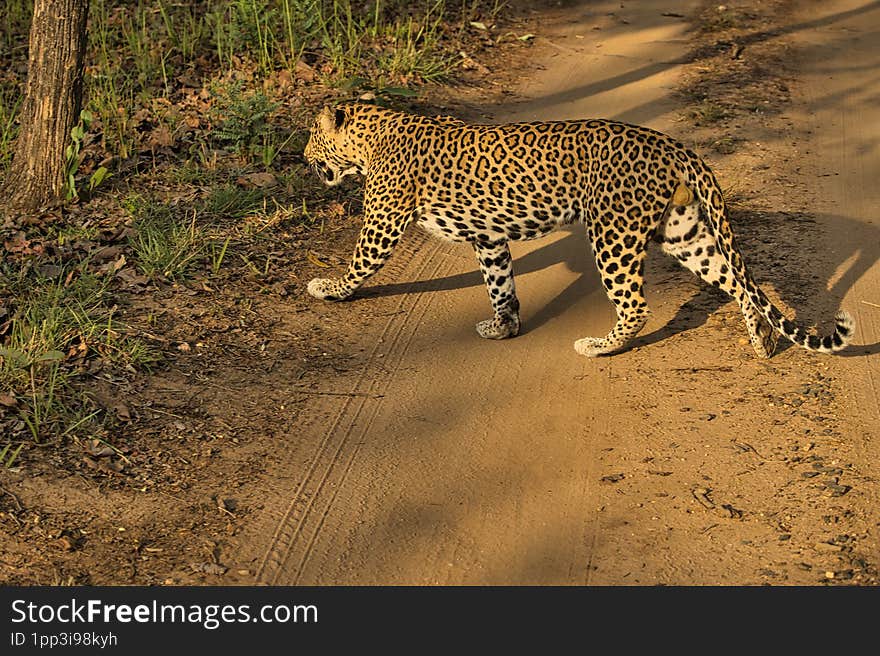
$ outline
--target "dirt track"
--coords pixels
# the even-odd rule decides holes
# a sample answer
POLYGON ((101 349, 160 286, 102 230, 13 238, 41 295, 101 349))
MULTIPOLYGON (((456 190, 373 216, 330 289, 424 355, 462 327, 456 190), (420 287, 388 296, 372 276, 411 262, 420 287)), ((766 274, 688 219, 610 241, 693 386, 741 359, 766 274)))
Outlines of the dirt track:
MULTIPOLYGON (((605 333, 614 321, 581 229, 513 247, 523 322, 521 337, 494 343, 477 338, 473 325, 491 312, 471 248, 432 241, 413 230, 386 269, 351 303, 314 305, 310 311, 334 326, 351 322, 353 366, 315 391, 288 443, 280 444, 263 507, 242 536, 231 564, 268 584, 754 584, 877 583, 878 521, 880 283, 876 180, 880 171, 880 112, 876 104, 880 3, 833 2, 795 16, 783 37, 792 40, 803 74, 787 119, 742 127, 743 149, 735 156, 711 160, 723 184, 735 177, 762 221, 740 226, 745 257, 767 289, 798 311, 801 321, 827 321, 838 304, 855 313, 859 345, 842 357, 821 357, 790 347, 768 362, 755 359, 735 304, 704 288, 689 274, 655 252, 648 268, 648 300, 655 313, 634 349, 594 361, 574 354, 575 339, 605 333)), ((523 101, 490 110, 495 121, 600 116, 623 119, 689 138, 672 95, 688 45, 688 24, 673 14, 688 15, 697 3, 595 3, 568 9, 544 26, 541 68, 520 91, 523 101)))

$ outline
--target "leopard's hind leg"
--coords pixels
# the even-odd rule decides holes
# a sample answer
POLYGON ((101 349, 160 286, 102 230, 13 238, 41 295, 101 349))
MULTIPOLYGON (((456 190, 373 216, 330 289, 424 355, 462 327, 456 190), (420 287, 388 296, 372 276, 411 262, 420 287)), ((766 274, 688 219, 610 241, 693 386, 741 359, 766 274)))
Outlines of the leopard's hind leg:
POLYGON ((516 294, 513 273, 512 260, 507 241, 493 242, 474 241, 473 244, 494 312, 494 317, 477 323, 476 330, 480 336, 487 339, 501 339, 516 336, 520 330, 519 303, 516 294))
POLYGON ((778 337, 777 333, 750 301, 744 288, 733 274, 726 259, 719 251, 718 244, 703 215, 699 201, 689 192, 683 195, 687 204, 672 203, 660 227, 658 238, 664 251, 674 257, 684 266, 712 285, 726 292, 737 300, 743 315, 753 348, 760 357, 769 358, 775 350, 778 337))
POLYGON ((623 348, 645 326, 650 314, 643 291, 643 275, 647 246, 647 237, 637 230, 627 230, 610 226, 621 226, 621 222, 611 222, 603 228, 593 221, 588 231, 602 282, 608 297, 615 306, 617 320, 611 331, 604 338, 588 337, 575 341, 574 348, 579 354, 591 357, 613 353, 623 348))

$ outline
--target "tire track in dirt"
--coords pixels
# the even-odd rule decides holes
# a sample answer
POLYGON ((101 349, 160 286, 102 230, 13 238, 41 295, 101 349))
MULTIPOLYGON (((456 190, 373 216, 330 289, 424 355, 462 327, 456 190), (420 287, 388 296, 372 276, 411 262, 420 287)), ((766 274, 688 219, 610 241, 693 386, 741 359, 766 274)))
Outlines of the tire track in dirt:
MULTIPOLYGON (((513 244, 525 329, 519 338, 498 343, 482 341, 473 334, 473 324, 491 312, 470 249, 409 235, 390 266, 365 289, 363 302, 389 304, 391 316, 380 331, 367 330, 362 339, 369 352, 349 386, 352 396, 344 400, 317 397, 304 412, 299 440, 313 445, 306 462, 283 462, 293 473, 279 479, 267 496, 265 510, 245 534, 238 563, 257 562, 257 582, 272 584, 383 583, 587 583, 595 566, 598 548, 605 543, 601 517, 600 452, 613 450, 613 433, 629 426, 628 419, 609 420, 616 402, 610 395, 614 363, 579 359, 570 346, 580 336, 606 333, 613 313, 600 288, 582 230, 572 230, 529 244, 513 244), (573 300, 590 298, 588 315, 570 310, 573 300), (283 482, 295 478, 296 488, 284 492, 283 482)), ((683 22, 663 15, 669 9, 685 14, 695 3, 644 2, 621 18, 617 3, 607 2, 569 9, 542 35, 552 43, 568 42, 540 76, 524 87, 525 102, 496 111, 496 120, 554 119, 569 116, 617 116, 663 128, 679 60, 686 51, 683 22), (601 28, 603 52, 595 51, 596 41, 579 42, 596 27, 601 28), (584 81, 597 79, 610 79, 606 88, 582 89, 584 81)), ((357 303, 343 303, 326 309, 343 315, 357 311, 357 303)))
MULTIPOLYGON (((274 531, 270 544, 256 572, 256 578, 259 583, 275 584, 289 561, 298 564, 288 573, 297 584, 303 561, 307 559, 326 516, 346 478, 357 455, 359 443, 350 439, 354 433, 367 434, 375 418, 377 407, 416 330, 411 325, 420 321, 430 304, 425 292, 402 294, 384 327, 378 336, 364 366, 352 385, 349 393, 314 454, 305 476, 274 531), (341 466, 341 472, 334 484, 335 490, 318 517, 310 537, 303 543, 302 536, 314 512, 313 508, 331 476, 341 466), (387 351, 384 362, 392 362, 384 377, 368 379, 380 350, 387 351), (358 419, 369 412, 369 417, 361 424, 358 419)), ((430 240, 420 233, 409 237, 401 247, 394 264, 387 267, 384 277, 422 280, 427 271, 430 279, 442 274, 450 262, 441 255, 450 245, 430 240)))

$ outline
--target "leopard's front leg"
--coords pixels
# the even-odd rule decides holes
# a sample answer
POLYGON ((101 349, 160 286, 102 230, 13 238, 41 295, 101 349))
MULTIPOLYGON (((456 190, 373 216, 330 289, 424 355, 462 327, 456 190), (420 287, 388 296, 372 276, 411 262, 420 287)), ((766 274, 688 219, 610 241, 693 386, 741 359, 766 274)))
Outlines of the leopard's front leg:
POLYGON ((310 295, 323 300, 339 301, 349 298, 362 284, 366 279, 378 271, 388 259, 404 230, 406 223, 405 217, 398 213, 385 214, 381 219, 371 212, 367 212, 352 258, 345 276, 335 279, 326 279, 316 278, 310 281, 307 288, 310 295))
POLYGON ((492 243, 477 241, 473 243, 487 288, 495 317, 479 322, 475 327, 481 337, 488 339, 502 339, 515 336, 519 333, 520 326, 519 311, 519 302, 516 296, 510 251, 506 241, 492 243))

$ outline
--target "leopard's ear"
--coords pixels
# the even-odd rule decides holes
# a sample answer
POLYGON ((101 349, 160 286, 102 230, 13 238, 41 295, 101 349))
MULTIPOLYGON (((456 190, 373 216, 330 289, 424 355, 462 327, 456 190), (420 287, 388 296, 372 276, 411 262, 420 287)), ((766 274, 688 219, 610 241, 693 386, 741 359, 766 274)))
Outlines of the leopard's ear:
POLYGON ((324 133, 335 131, 334 126, 335 120, 333 111, 329 106, 325 106, 320 113, 318 117, 318 125, 324 133))
POLYGON ((344 109, 338 107, 335 111, 335 117, 334 115, 335 123, 335 127, 338 131, 345 123, 347 119, 347 114, 344 109))

